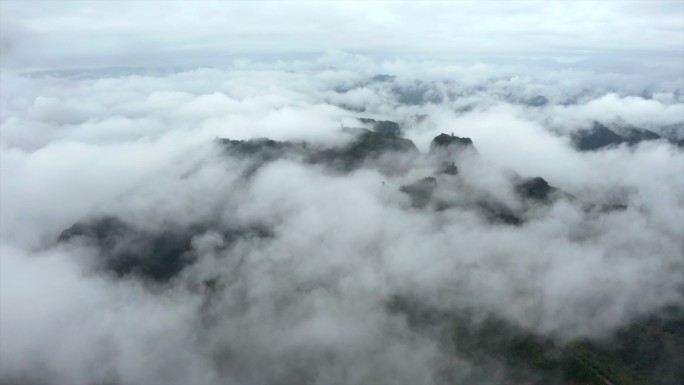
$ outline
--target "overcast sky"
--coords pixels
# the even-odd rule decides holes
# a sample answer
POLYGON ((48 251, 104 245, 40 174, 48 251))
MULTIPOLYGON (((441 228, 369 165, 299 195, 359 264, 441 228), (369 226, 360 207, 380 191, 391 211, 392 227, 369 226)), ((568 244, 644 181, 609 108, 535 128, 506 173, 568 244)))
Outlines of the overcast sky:
POLYGON ((215 65, 228 63, 238 56, 269 60, 319 54, 331 49, 382 57, 406 57, 444 59, 478 58, 500 56, 547 57, 569 59, 600 55, 616 58, 656 58, 681 63, 684 56, 684 1, 595 1, 583 2, 551 1, 477 2, 473 1, 416 3, 410 2, 271 2, 91 1, 21 1, 3 0, 0 4, 0 16, 2 36, 2 66, 22 69, 75 68, 102 66, 215 65))

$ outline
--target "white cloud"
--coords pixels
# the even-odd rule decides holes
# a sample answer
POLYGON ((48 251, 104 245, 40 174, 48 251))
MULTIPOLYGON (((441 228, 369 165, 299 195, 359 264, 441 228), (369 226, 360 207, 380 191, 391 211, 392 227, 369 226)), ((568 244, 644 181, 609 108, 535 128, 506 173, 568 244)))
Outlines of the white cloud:
MULTIPOLYGON (((127 384, 264 384, 285 378, 295 383, 381 383, 390 377, 397 383, 436 383, 435 369, 446 365, 465 375, 472 364, 445 356, 438 337, 411 328, 405 316, 387 310, 393 296, 408 296, 440 311, 457 312, 466 309, 498 316, 562 342, 603 336, 641 316, 652 314, 669 305, 682 307, 684 186, 684 152, 663 140, 591 153, 577 153, 566 138, 550 129, 572 131, 593 120, 656 127, 681 122, 682 99, 645 99, 639 95, 645 85, 672 96, 682 78, 671 73, 641 74, 557 62, 461 65, 405 60, 374 61, 366 57, 333 51, 318 60, 266 63, 237 62, 228 68, 199 68, 164 74, 36 74, 32 78, 3 71, 1 130, 0 237, 2 241, 0 381, 48 379, 57 385, 108 382, 127 384), (407 174, 387 175, 370 166, 345 175, 289 158, 269 163, 245 178, 249 160, 228 158, 212 141, 217 136, 241 139, 266 136, 281 140, 305 140, 324 147, 344 142, 339 125, 360 126, 357 116, 402 121, 406 135, 425 153, 433 136, 443 132, 472 137, 480 156, 460 158, 461 177, 440 180, 437 195, 462 206, 488 194, 518 209, 528 205, 514 195, 507 168, 527 177, 539 175, 579 199, 529 209, 524 226, 492 224, 468 206, 436 211, 415 209, 398 187, 433 173, 431 161, 386 157, 381 162, 414 166, 407 174), (198 260, 161 288, 102 274, 96 267, 103 256, 83 244, 55 245, 58 234, 81 219, 114 213, 146 232, 207 222, 213 227, 194 238, 192 254, 198 260), (253 225, 266 226, 270 238, 245 237, 232 244, 223 230, 253 225), (423 89, 441 97, 441 102, 403 104, 398 102, 401 91, 423 89), (586 213, 579 203, 615 203, 613 197, 630 207, 609 213, 586 213), (220 276, 214 295, 202 294, 202 282, 220 276), (530 106, 520 103, 539 94, 549 98, 548 106, 530 106), (373 82, 370 77, 382 73, 398 76, 392 82, 373 82)), ((35 28, 63 30, 64 19, 46 20, 37 11, 35 28)), ((391 26, 398 17, 386 9, 372 16, 391 26)), ((118 24, 105 23, 92 29, 120 28, 118 24)))

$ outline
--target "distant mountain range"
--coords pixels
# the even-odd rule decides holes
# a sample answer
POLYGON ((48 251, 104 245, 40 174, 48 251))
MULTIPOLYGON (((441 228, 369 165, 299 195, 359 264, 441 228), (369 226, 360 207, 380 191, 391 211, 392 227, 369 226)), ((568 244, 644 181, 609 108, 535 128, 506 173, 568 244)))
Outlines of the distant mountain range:
POLYGON ((572 140, 575 147, 581 151, 592 151, 608 147, 617 146, 623 144, 633 146, 645 141, 658 140, 666 140, 680 147, 684 147, 684 139, 670 138, 665 138, 651 130, 629 126, 619 127, 613 130, 598 122, 594 122, 592 128, 579 130, 572 134, 572 140))

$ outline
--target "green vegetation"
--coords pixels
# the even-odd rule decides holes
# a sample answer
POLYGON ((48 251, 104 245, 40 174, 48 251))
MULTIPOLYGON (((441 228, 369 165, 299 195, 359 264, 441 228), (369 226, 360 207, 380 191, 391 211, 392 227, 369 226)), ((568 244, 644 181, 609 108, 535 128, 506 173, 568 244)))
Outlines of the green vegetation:
POLYGON ((665 320, 651 319, 635 323, 600 342, 581 341, 565 344, 522 328, 502 319, 490 316, 485 318, 475 317, 466 311, 459 314, 441 312, 423 305, 417 300, 395 297, 387 305, 391 312, 403 315, 414 330, 431 333, 437 330, 444 336, 444 349, 460 359, 466 359, 474 368, 478 383, 532 384, 545 385, 551 384, 598 385, 679 385, 684 383, 684 343, 684 317, 679 313, 665 320))

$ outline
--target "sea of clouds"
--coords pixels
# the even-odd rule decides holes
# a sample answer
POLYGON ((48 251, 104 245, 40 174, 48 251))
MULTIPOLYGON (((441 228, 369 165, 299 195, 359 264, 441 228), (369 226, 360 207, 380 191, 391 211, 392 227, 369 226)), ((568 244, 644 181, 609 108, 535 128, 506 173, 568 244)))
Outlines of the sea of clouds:
POLYGON ((684 150, 664 139, 582 153, 573 148, 570 133, 598 123, 646 128, 675 140, 684 138, 684 82, 678 66, 619 65, 601 60, 558 62, 549 60, 450 64, 429 61, 377 60, 336 51, 313 60, 263 63, 239 60, 226 67, 160 69, 130 68, 22 73, 3 69, 0 102, 0 256, 0 383, 26 384, 438 384, 445 365, 464 379, 472 368, 466 357, 446 351, 438 333, 411 327, 406 316, 387 305, 399 295, 446 314, 467 311, 480 317, 494 316, 562 343, 604 337, 634 320, 684 306, 684 150), (472 139, 479 155, 459 159, 459 181, 440 183, 439 193, 457 201, 473 191, 485 191, 515 208, 523 205, 507 178, 510 169, 524 177, 539 176, 586 204, 625 204, 625 210, 587 212, 578 202, 565 199, 530 210, 522 226, 496 224, 461 206, 446 210, 416 209, 398 187, 432 174, 429 163, 413 159, 409 172, 386 175, 380 167, 364 167, 346 174, 289 158, 272 161, 245 177, 249 161, 225 155, 215 138, 305 141, 321 146, 342 146, 350 139, 339 127, 362 127, 359 117, 396 121, 424 154, 433 138, 442 132, 472 139), (98 252, 85 244, 57 242, 60 233, 77 222, 112 214, 146 232, 210 222, 215 225, 193 238, 193 263, 168 282, 155 284, 136 276, 117 277, 97 269, 98 252), (268 227, 270 235, 228 241, 220 229, 256 226, 268 227), (210 294, 197 286, 216 277, 219 281, 210 294), (542 95, 546 103, 529 102, 542 95))

